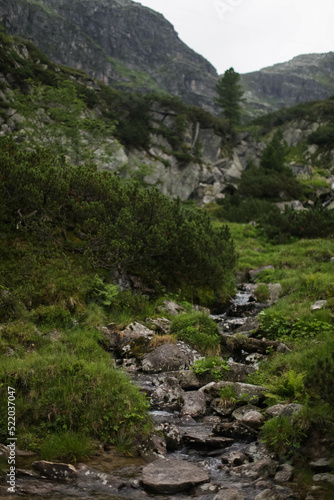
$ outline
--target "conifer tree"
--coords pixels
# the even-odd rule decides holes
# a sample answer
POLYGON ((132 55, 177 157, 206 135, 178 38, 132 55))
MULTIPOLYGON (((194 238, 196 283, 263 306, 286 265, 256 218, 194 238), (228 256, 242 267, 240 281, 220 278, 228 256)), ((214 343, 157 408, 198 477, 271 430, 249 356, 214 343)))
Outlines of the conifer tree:
POLYGON ((229 122, 232 127, 240 123, 241 109, 241 103, 243 100, 242 96, 244 92, 239 82, 240 80, 240 75, 231 67, 230 69, 226 70, 223 76, 218 81, 216 88, 218 96, 215 101, 218 106, 222 108, 222 114, 229 122))

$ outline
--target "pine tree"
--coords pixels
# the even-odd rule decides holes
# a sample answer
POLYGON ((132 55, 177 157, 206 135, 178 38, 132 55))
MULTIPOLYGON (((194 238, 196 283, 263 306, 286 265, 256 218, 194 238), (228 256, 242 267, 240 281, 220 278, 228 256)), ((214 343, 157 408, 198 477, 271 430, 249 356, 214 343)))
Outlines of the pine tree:
POLYGON ((239 83, 240 79, 240 75, 231 67, 230 69, 226 70, 223 76, 218 81, 216 88, 218 96, 215 101, 218 106, 222 108, 222 114, 229 122, 232 127, 240 123, 241 107, 242 98, 244 91, 239 83))

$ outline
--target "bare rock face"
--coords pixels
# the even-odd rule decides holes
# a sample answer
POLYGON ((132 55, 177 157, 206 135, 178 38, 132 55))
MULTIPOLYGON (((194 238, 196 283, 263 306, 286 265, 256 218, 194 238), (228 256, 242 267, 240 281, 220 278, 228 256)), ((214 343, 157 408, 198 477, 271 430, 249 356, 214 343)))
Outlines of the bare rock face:
POLYGON ((209 481, 209 473, 196 465, 181 460, 173 459, 156 460, 144 468, 142 475, 142 482, 146 490, 157 493, 170 494, 184 491, 192 487, 209 481))

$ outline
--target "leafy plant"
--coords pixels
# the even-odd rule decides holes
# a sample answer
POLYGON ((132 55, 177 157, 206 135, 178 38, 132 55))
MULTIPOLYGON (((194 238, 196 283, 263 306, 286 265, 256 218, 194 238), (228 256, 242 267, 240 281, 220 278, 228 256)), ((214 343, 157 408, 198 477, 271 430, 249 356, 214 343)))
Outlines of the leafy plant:
POLYGON ((216 381, 224 379, 224 371, 230 370, 227 362, 220 357, 216 356, 212 356, 199 360, 197 360, 191 368, 196 374, 200 376, 205 374, 209 374, 212 379, 216 381))
POLYGON ((205 354, 217 354, 220 349, 220 338, 218 334, 218 328, 216 324, 207 314, 199 312, 194 312, 177 316, 171 321, 170 333, 175 334, 178 339, 186 342, 205 354))
POLYGON ((293 420, 283 416, 284 417, 276 417, 269 420, 262 426, 262 439, 270 451, 276 454, 280 458, 287 458, 296 451, 300 447, 303 440, 306 436, 303 430, 300 429, 293 420))

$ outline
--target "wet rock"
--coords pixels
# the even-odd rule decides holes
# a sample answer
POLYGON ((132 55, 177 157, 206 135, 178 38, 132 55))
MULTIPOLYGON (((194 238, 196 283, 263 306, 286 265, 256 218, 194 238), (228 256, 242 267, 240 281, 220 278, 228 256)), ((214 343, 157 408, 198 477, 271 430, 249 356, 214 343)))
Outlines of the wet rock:
POLYGON ((50 479, 65 481, 70 480, 77 480, 77 471, 74 466, 70 464, 58 463, 51 462, 40 460, 42 461, 36 461, 32 463, 33 469, 37 471, 44 476, 50 479))
POLYGON ((160 310, 167 313, 168 314, 172 315, 176 315, 181 313, 185 313, 186 311, 182 306, 173 301, 169 300, 165 300, 161 306, 159 307, 159 311, 160 310))
POLYGON ((255 281, 258 275, 263 271, 269 270, 273 270, 274 272, 275 268, 271 265, 265 265, 267 266, 262 266, 256 269, 252 270, 249 271, 249 277, 251 281, 255 281))
POLYGON ((203 449, 226 448, 234 443, 234 439, 230 437, 224 437, 215 435, 208 431, 195 429, 197 430, 192 431, 188 431, 183 434, 183 441, 188 444, 190 444, 194 447, 203 449))
POLYGON ((160 436, 153 434, 152 433, 149 437, 141 441, 137 446, 137 448, 142 458, 147 461, 150 462, 159 458, 163 458, 167 455, 166 443, 165 439, 160 436))
POLYGON ((224 454, 222 457, 222 463, 234 467, 242 465, 246 462, 250 462, 248 458, 244 453, 236 451, 234 451, 228 454, 224 454))
MULTIPOLYGON (((220 486, 219 484, 209 483, 205 483, 197 487, 191 492, 193 498, 198 498, 198 497, 202 498, 203 495, 207 495, 217 493, 219 490, 220 486)), ((208 497, 203 497, 206 498, 208 497)))
POLYGON ((291 480, 293 475, 293 468, 291 465, 287 464, 282 464, 279 468, 275 476, 275 481, 279 483, 283 483, 287 482, 291 480))
POLYGON ((158 386, 152 391, 151 396, 151 405, 156 408, 172 411, 179 410, 182 408, 184 392, 179 385, 176 379, 172 377, 168 377, 165 382, 158 386))
POLYGON ((223 422, 217 425, 213 428, 213 433, 226 437, 235 438, 239 438, 247 440, 251 440, 256 438, 257 434, 256 430, 252 428, 248 425, 243 422, 239 421, 224 423, 223 422))
POLYGON ((143 356, 141 369, 142 368, 143 372, 152 373, 166 372, 188 368, 194 359, 194 357, 191 353, 185 354, 178 345, 172 344, 164 344, 155 349, 151 352, 143 356))
POLYGON ((327 473, 323 473, 321 474, 317 474, 313 476, 313 481, 316 482, 322 482, 329 483, 334 485, 334 474, 327 473))
POLYGON ((164 459, 155 461, 144 468, 142 474, 142 483, 147 490, 157 493, 170 494, 184 491, 195 486, 209 481, 209 476, 207 471, 191 463, 175 459, 164 459))
POLYGON ((214 500, 244 500, 245 496, 239 491, 235 488, 228 488, 230 489, 226 489, 220 490, 214 498, 214 500))
POLYGON ((277 493, 273 490, 269 489, 267 489, 257 495, 254 500, 285 500, 283 499, 288 497, 283 497, 277 493))
POLYGON ((244 334, 248 336, 251 336, 259 327, 259 322, 257 318, 258 317, 250 317, 245 319, 244 323, 235 330, 234 333, 239 333, 244 334))
POLYGON ((189 415, 194 418, 205 415, 206 409, 206 400, 205 396, 203 392, 195 391, 190 391, 184 393, 183 397, 184 403, 183 407, 181 411, 181 416, 185 415, 189 415))
POLYGON ((185 426, 193 426, 197 425, 197 423, 192 417, 188 415, 185 415, 180 418, 180 425, 185 426))
POLYGON ((247 379, 248 375, 256 371, 255 367, 246 365, 241 363, 230 362, 228 363, 229 369, 225 374, 225 378, 227 381, 238 382, 243 382, 247 379))
POLYGON ((264 459, 256 462, 242 465, 238 467, 233 468, 229 471, 231 475, 253 479, 261 478, 265 479, 271 477, 275 475, 277 469, 278 463, 270 459, 264 459))
POLYGON ((175 425, 167 422, 159 425, 154 429, 158 432, 162 432, 165 438, 167 450, 175 450, 179 448, 181 444, 182 439, 181 434, 179 428, 175 425))
POLYGON ((96 492, 96 490, 105 491, 110 491, 110 489, 118 490, 123 488, 127 485, 124 481, 118 478, 113 475, 94 469, 90 467, 85 464, 78 464, 78 486, 83 490, 87 492, 87 490, 96 492))

